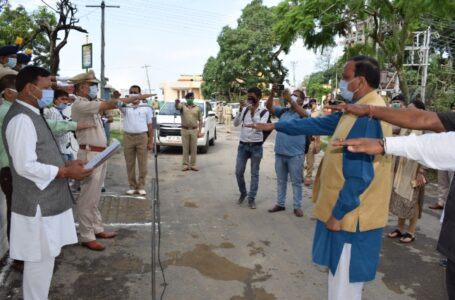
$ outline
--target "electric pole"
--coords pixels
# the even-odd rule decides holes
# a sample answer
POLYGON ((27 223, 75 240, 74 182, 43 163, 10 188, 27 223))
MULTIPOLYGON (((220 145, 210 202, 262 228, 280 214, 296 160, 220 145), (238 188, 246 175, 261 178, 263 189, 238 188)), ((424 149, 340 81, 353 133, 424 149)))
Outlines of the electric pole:
POLYGON ((144 68, 146 71, 147 81, 149 90, 149 94, 151 94, 151 89, 149 77, 148 70, 148 68, 152 67, 151 66, 146 64, 141 68, 144 68))
POLYGON ((297 61, 291 61, 290 64, 291 62, 293 73, 293 85, 295 89, 296 87, 295 69, 296 70, 297 61))
POLYGON ((86 5, 86 7, 90 7, 101 8, 101 67, 100 82, 101 98, 104 99, 104 90, 106 82, 105 81, 105 8, 120 8, 120 6, 115 6, 107 5, 106 6, 104 0, 103 2, 102 0, 101 5, 86 5))

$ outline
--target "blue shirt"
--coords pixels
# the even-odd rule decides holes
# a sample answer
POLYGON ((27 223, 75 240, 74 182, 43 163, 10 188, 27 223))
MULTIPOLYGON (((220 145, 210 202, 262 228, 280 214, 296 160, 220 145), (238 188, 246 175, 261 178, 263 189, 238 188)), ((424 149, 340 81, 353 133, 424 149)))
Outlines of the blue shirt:
MULTIPOLYGON (((330 268, 331 272, 335 274, 344 244, 348 243, 352 244, 350 267, 350 282, 366 282, 374 279, 379 258, 383 228, 362 232, 358 231, 354 233, 344 231, 334 232, 328 230, 323 222, 317 221, 313 245, 313 261, 318 264, 324 265, 330 268)), ((374 177, 373 156, 361 153, 351 153, 343 149, 343 175, 345 179, 344 185, 340 191, 336 204, 332 212, 333 216, 339 220, 346 214, 358 207, 360 203, 359 197, 368 187, 374 177)), ((275 125, 276 130, 292 135, 302 134, 323 135, 332 135, 343 113, 335 113, 324 117, 293 120, 286 122, 280 122, 275 125)), ((364 116, 357 119, 347 136, 348 139, 361 137, 374 138, 383 138, 382 127, 378 120, 364 116)))
MULTIPOLYGON (((286 134, 282 132, 277 132, 275 143, 275 153, 280 155, 291 156, 304 155, 305 147, 305 135, 300 135, 294 136, 286 134)), ((279 118, 279 122, 283 122, 295 119, 300 119, 301 117, 298 113, 287 108, 285 108, 278 106, 274 106, 275 115, 279 118)))

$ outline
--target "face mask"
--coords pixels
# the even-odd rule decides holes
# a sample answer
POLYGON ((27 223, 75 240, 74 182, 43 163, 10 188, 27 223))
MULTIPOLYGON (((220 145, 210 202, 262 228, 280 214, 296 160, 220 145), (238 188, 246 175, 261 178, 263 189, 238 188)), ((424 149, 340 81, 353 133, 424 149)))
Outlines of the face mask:
POLYGON ((186 100, 187 105, 191 105, 190 106, 194 104, 194 99, 186 99, 186 100))
POLYGON ((57 106, 55 107, 60 111, 61 111, 65 110, 68 106, 68 105, 64 103, 61 103, 57 106))
POLYGON ((391 103, 391 108, 392 108, 396 109, 401 107, 401 103, 397 102, 393 102, 395 103, 391 103))
POLYGON ((98 89, 96 85, 93 85, 89 87, 89 96, 92 98, 96 98, 98 93, 98 89))
POLYGON ((247 102, 249 105, 255 105, 258 101, 256 98, 252 97, 248 97, 247 102))
POLYGON ((352 79, 352 80, 348 82, 345 80, 344 79, 340 81, 340 93, 343 99, 344 99, 349 102, 352 102, 354 94, 357 90, 353 92, 349 91, 348 88, 349 83, 352 82, 355 78, 352 79))
MULTIPOLYGON (((42 108, 48 107, 52 102, 54 98, 54 90, 50 89, 43 89, 42 91, 41 89, 42 95, 41 99, 39 99, 36 97, 32 95, 37 101, 39 107, 42 108)), ((38 87, 35 88, 39 89, 38 87)))
POLYGON ((11 68, 15 68, 15 67, 17 63, 17 59, 12 57, 9 57, 8 59, 7 66, 11 68))

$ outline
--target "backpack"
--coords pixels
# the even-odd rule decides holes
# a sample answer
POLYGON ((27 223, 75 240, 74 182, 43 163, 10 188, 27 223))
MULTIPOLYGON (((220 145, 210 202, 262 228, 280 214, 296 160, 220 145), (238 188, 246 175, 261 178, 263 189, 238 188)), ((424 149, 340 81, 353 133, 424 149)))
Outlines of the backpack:
MULTIPOLYGON (((264 143, 268 137, 270 135, 272 131, 262 131, 263 135, 263 139, 262 143, 264 143)), ((242 123, 244 123, 244 120, 246 115, 249 110, 250 109, 246 108, 242 118, 242 123)), ((260 118, 262 118, 268 110, 267 109, 263 109, 260 113, 260 118)), ((269 115, 266 123, 272 123, 271 120, 271 115, 269 111, 269 115)))

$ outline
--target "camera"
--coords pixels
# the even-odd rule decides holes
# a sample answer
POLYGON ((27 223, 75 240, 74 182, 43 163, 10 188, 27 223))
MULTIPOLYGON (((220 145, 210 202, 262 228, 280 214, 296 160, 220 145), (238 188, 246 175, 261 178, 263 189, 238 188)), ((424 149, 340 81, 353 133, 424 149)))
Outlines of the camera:
POLYGON ((283 91, 284 89, 284 84, 277 84, 277 87, 278 91, 283 91))

